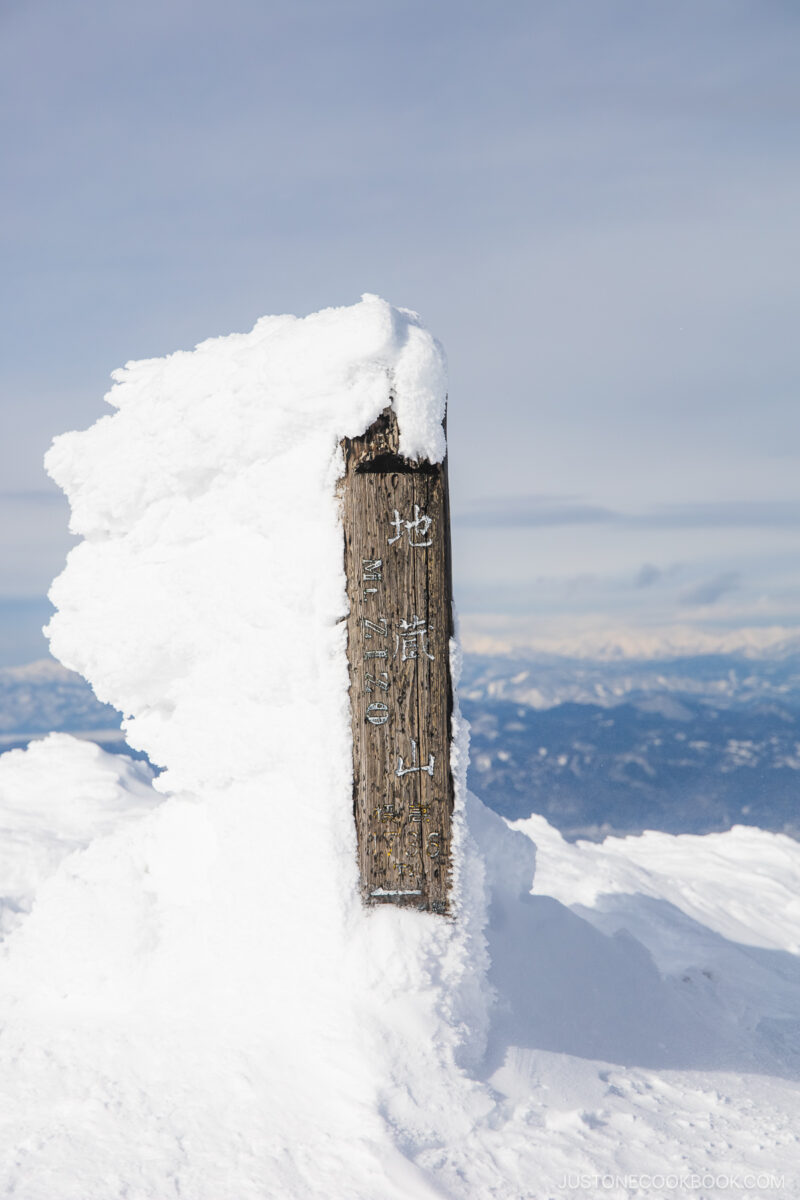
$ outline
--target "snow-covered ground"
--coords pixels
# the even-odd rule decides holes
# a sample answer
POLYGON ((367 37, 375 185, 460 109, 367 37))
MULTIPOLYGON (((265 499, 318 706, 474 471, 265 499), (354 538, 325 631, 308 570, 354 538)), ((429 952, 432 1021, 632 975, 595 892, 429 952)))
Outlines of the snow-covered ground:
MULTIPOLYGON (((343 963, 324 950, 313 927, 274 929, 257 876, 270 816, 237 824, 245 809, 161 797, 147 788, 145 767, 62 734, 0 757, 5 929, 2 1061, 3 1194, 45 1200, 184 1195, 203 1200, 249 1200, 263 1197, 546 1198, 561 1196, 796 1196, 800 1177, 800 960, 800 844, 750 828, 700 838, 654 834, 598 844, 565 842, 541 817, 519 823, 515 832, 472 797, 469 823, 487 864, 490 903, 485 935, 493 997, 483 1050, 464 1066, 443 1042, 435 1008, 442 979, 430 956, 449 939, 419 941, 403 924, 433 926, 431 918, 373 912, 370 964, 357 944, 343 963), (281 940, 281 972, 275 971, 275 939, 281 940), (354 966, 368 987, 354 988, 354 966)), ((480 974, 485 952, 478 940, 472 966, 480 974)))
POLYGON ((266 318, 249 334, 205 342, 193 352, 127 366, 109 397, 117 411, 86 432, 59 438, 47 463, 70 497, 78 544, 53 590, 52 645, 61 662, 87 676, 100 699, 125 712, 129 742, 164 769, 161 774, 62 733, 0 757, 4 939, 0 997, 0 1194, 31 1200, 419 1200, 546 1200, 559 1196, 798 1196, 799 1041, 798 902, 800 844, 753 829, 695 838, 664 835, 570 846, 540 817, 513 829, 465 791, 466 730, 455 715, 456 861, 453 920, 389 907, 365 911, 359 898, 352 813, 342 544, 335 488, 341 469, 339 438, 364 430, 394 393, 406 453, 441 458, 445 377, 441 352, 415 316, 367 296, 359 305, 306 318, 266 318))

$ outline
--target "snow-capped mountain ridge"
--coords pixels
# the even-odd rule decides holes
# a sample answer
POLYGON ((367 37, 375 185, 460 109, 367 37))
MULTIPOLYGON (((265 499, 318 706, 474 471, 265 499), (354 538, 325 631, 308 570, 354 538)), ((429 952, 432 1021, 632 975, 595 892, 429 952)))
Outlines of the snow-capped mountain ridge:
POLYGON ((83 678, 51 658, 24 665, 0 669, 0 745, 23 744, 32 737, 52 731, 111 731, 119 728, 120 714, 110 707, 99 703, 90 686, 83 678))
POLYGON ((653 660, 712 655, 738 655, 746 659, 782 658, 800 653, 800 632, 792 626, 749 626, 726 630, 710 629, 686 625, 673 625, 660 628, 614 628, 590 627, 578 632, 544 628, 541 633, 531 633, 531 619, 496 618, 470 614, 465 617, 463 637, 466 652, 484 656, 502 655, 510 657, 534 656, 538 659, 591 659, 602 663, 628 659, 653 660))
POLYGON ((613 706, 618 704, 648 702, 655 696, 689 697, 700 703, 726 707, 776 702, 800 710, 800 652, 784 645, 781 655, 746 656, 740 653, 685 654, 671 658, 613 660, 565 657, 549 654, 480 655, 473 653, 465 655, 464 695, 476 704, 484 698, 521 703, 534 708, 548 708, 567 702, 613 706))

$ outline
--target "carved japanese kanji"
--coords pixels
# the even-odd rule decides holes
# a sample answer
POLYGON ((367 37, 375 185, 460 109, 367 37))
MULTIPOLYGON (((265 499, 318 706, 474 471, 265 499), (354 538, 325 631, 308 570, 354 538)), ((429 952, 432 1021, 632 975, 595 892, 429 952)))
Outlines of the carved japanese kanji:
POLYGON ((364 436, 343 442, 346 470, 342 484, 345 557, 349 603, 348 646, 353 742, 353 796, 363 894, 367 903, 394 903, 440 913, 448 912, 453 794, 450 760, 452 697, 449 644, 452 633, 452 598, 449 519, 446 464, 410 461, 399 456, 397 419, 390 404, 364 436))

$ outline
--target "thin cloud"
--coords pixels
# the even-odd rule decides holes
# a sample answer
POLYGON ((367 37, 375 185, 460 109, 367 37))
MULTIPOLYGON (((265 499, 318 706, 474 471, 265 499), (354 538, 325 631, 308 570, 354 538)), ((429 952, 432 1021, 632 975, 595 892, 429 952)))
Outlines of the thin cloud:
POLYGON ((615 522, 619 516, 608 508, 579 501, 571 497, 530 496, 511 499, 493 498, 478 502, 468 510, 456 515, 456 519, 475 527, 529 527, 563 525, 578 525, 615 522))
POLYGON ((719 574, 683 592, 679 598, 679 602, 683 605, 712 605, 739 586, 740 576, 739 572, 733 571, 727 571, 719 574))
POLYGON ((713 503, 689 503, 657 506, 645 513, 623 519, 652 528, 800 528, 800 501, 722 501, 713 503))
POLYGON ((455 514, 454 519, 463 525, 475 528, 536 527, 567 525, 605 524, 638 529, 763 528, 783 529, 800 528, 800 501, 732 501, 687 503, 657 506, 640 512, 623 512, 572 497, 531 496, 527 497, 487 499, 455 514))
POLYGON ((651 586, 658 582, 663 576, 662 570, 650 563, 644 563, 637 574, 636 579, 636 587, 643 588, 651 586))

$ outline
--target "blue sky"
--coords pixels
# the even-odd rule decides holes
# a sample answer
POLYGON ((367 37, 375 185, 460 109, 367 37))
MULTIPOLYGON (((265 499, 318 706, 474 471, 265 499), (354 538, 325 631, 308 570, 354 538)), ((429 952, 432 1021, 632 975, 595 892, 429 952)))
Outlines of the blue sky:
POLYGON ((307 312, 373 292, 418 310, 447 347, 451 371, 450 425, 456 583, 460 609, 535 629, 551 623, 732 626, 799 623, 800 598, 797 261, 800 257, 800 9, 794 0, 529 0, 522 2, 315 0, 142 1, 125 7, 95 0, 7 1, 0 12, 4 290, 0 379, 0 661, 23 661, 43 654, 44 592, 66 553, 65 508, 39 465, 52 435, 101 416, 110 371, 128 359, 163 354, 210 336, 248 328, 265 312, 307 312))

